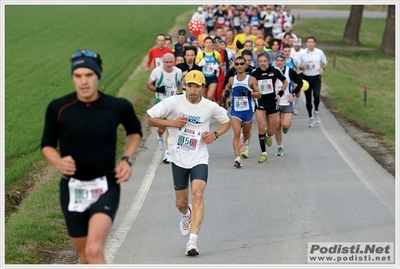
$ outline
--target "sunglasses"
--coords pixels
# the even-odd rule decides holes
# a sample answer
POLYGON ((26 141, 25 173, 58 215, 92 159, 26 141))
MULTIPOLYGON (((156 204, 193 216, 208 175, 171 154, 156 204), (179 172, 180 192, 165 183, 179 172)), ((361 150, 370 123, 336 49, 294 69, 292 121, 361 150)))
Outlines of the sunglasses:
POLYGON ((244 65, 246 64, 243 62, 239 62, 241 63, 235 63, 235 66, 244 65))
POLYGON ((97 58, 97 54, 95 52, 88 50, 79 50, 73 53, 71 58, 73 59, 76 58, 84 56, 92 58, 97 58))

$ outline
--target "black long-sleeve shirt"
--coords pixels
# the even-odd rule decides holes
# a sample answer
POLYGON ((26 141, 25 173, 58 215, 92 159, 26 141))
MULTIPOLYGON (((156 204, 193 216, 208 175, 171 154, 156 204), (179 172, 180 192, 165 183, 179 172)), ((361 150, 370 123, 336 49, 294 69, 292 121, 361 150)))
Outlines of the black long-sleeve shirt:
POLYGON ((90 103, 82 102, 78 100, 75 92, 51 101, 46 110, 45 123, 41 144, 42 148, 48 146, 57 148, 59 142, 60 153, 62 157, 71 155, 76 163, 76 171, 73 177, 82 180, 88 180, 105 175, 114 170, 116 154, 117 128, 119 124, 123 125, 128 135, 136 133, 142 135, 141 124, 136 115, 132 104, 127 100, 122 98, 118 98, 102 93, 98 99, 90 103))

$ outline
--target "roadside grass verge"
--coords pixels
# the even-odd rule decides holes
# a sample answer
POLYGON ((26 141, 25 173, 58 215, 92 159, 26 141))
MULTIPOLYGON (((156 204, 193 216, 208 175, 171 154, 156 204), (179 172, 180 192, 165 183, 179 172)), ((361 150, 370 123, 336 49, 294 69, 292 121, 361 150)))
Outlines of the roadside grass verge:
POLYGON ((15 264, 37 264, 46 263, 41 254, 46 253, 55 253, 60 250, 64 249, 66 245, 70 244, 69 239, 66 235, 66 231, 62 213, 58 204, 59 196, 57 191, 59 182, 59 178, 49 178, 45 184, 39 188, 31 195, 26 198, 18 213, 9 218, 7 222, 5 235, 6 249, 6 263, 15 264))
POLYGON ((336 62, 336 68, 333 67, 333 51, 325 51, 329 64, 322 80, 328 97, 332 103, 333 107, 347 118, 355 121, 359 124, 377 133, 381 134, 384 141, 388 146, 394 150, 395 146, 395 59, 376 50, 370 51, 341 51, 337 53, 336 62), (367 87, 366 103, 364 105, 364 87, 367 87))

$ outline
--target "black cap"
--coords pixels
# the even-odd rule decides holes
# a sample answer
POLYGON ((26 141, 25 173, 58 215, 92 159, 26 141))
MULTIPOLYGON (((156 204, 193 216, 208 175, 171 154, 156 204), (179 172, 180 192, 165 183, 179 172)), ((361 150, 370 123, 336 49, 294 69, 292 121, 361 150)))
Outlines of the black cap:
POLYGON ((181 35, 186 35, 186 31, 183 29, 182 29, 178 31, 178 34, 181 35))

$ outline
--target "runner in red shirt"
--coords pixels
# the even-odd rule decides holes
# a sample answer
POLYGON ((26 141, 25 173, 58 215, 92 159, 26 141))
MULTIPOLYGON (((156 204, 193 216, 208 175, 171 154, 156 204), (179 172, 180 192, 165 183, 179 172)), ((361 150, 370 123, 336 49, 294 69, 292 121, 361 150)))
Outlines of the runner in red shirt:
POLYGON ((149 72, 150 70, 151 63, 153 62, 153 67, 155 68, 159 66, 162 66, 162 56, 167 53, 173 53, 171 49, 167 47, 165 47, 165 35, 163 34, 158 34, 156 39, 157 43, 157 47, 152 48, 149 52, 148 59, 146 66, 146 72, 149 72))

